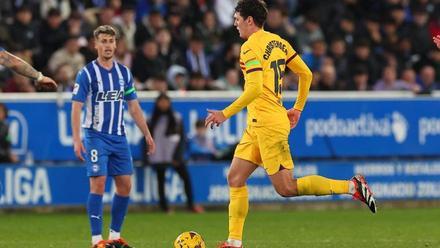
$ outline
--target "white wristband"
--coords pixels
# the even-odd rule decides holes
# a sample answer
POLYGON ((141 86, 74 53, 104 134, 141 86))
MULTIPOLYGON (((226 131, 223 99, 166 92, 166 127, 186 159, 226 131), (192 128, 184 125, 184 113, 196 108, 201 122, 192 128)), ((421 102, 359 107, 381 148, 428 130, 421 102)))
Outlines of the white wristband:
POLYGON ((36 81, 39 82, 44 78, 44 74, 43 76, 42 72, 39 72, 39 73, 37 77, 36 81))

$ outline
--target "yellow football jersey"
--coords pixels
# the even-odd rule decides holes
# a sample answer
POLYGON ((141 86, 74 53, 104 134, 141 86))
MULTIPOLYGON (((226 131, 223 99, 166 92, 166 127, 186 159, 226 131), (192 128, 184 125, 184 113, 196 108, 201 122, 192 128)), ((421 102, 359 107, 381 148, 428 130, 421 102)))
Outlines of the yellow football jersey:
POLYGON ((312 79, 311 72, 289 43, 275 34, 265 31, 262 29, 251 35, 241 48, 240 59, 240 66, 243 72, 245 79, 244 93, 228 107, 223 110, 223 114, 228 118, 238 112, 247 105, 248 113, 248 125, 257 126, 284 124, 288 121, 286 111, 282 104, 282 84, 286 66, 295 73, 299 75, 299 93, 294 108, 302 111, 306 101, 312 79))

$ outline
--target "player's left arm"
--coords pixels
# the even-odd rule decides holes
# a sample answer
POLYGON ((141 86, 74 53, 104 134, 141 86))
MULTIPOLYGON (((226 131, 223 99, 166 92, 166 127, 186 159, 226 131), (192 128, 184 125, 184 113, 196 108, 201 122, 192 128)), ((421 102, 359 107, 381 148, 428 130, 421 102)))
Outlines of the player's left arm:
POLYGON ((127 82, 125 86, 124 93, 124 98, 127 102, 129 112, 136 124, 143 134, 145 138, 146 143, 148 146, 148 154, 150 155, 155 152, 155 143, 152 137, 142 110, 139 103, 134 85, 133 77, 130 71, 126 67, 127 75, 127 82))
POLYGON ((128 109, 130 114, 134 120, 136 124, 143 134, 145 138, 146 142, 148 146, 148 154, 150 155, 154 153, 155 151, 155 143, 153 139, 149 130, 148 125, 145 119, 138 100, 134 99, 132 100, 127 101, 128 105, 128 109))
POLYGON ((227 107, 221 111, 213 110, 208 110, 209 114, 205 121, 205 126, 209 126, 213 127, 214 124, 218 125, 222 123, 226 120, 240 111, 248 105, 262 93, 263 89, 263 70, 261 60, 252 49, 244 45, 241 49, 242 52, 240 56, 244 64, 245 68, 245 88, 242 94, 231 104, 227 107))
POLYGON ((287 113, 290 121, 290 127, 292 128, 296 127, 306 103, 312 81, 313 75, 308 67, 288 42, 286 42, 288 51, 286 63, 287 67, 292 71, 299 76, 298 94, 293 108, 289 109, 287 113))
POLYGON ((45 76, 34 68, 29 64, 20 58, 10 53, 3 49, 4 50, 0 50, 0 64, 10 69, 19 74, 32 79, 35 80, 37 87, 42 87, 46 89, 51 89, 49 90, 56 89, 57 85, 54 80, 50 78, 45 76))

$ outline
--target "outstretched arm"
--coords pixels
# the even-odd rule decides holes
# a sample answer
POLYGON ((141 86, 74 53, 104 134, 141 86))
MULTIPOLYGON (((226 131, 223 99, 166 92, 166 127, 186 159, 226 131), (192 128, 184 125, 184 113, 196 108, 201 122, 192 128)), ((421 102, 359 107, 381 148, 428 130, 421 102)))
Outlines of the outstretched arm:
POLYGON ((0 53, 0 64, 8 68, 21 75, 25 76, 34 80, 37 82, 37 86, 39 86, 50 89, 53 89, 57 87, 57 85, 54 80, 50 78, 45 76, 34 68, 29 64, 20 58, 10 53, 3 49, 0 53))

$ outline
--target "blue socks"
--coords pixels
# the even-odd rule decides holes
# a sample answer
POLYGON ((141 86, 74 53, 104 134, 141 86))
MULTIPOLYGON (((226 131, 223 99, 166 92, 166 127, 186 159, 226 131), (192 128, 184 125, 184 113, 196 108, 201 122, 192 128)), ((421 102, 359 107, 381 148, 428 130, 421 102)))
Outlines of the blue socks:
POLYGON ((121 227, 123 223, 125 216, 127 212, 129 201, 129 196, 126 196, 126 197, 115 194, 113 200, 113 202, 111 212, 112 217, 110 229, 116 232, 120 232, 121 231, 121 227))
POLYGON ((90 223, 91 231, 93 236, 97 235, 101 235, 102 231, 103 215, 102 217, 103 209, 103 204, 102 202, 103 196, 101 195, 90 193, 88 198, 87 205, 87 211, 90 223))

